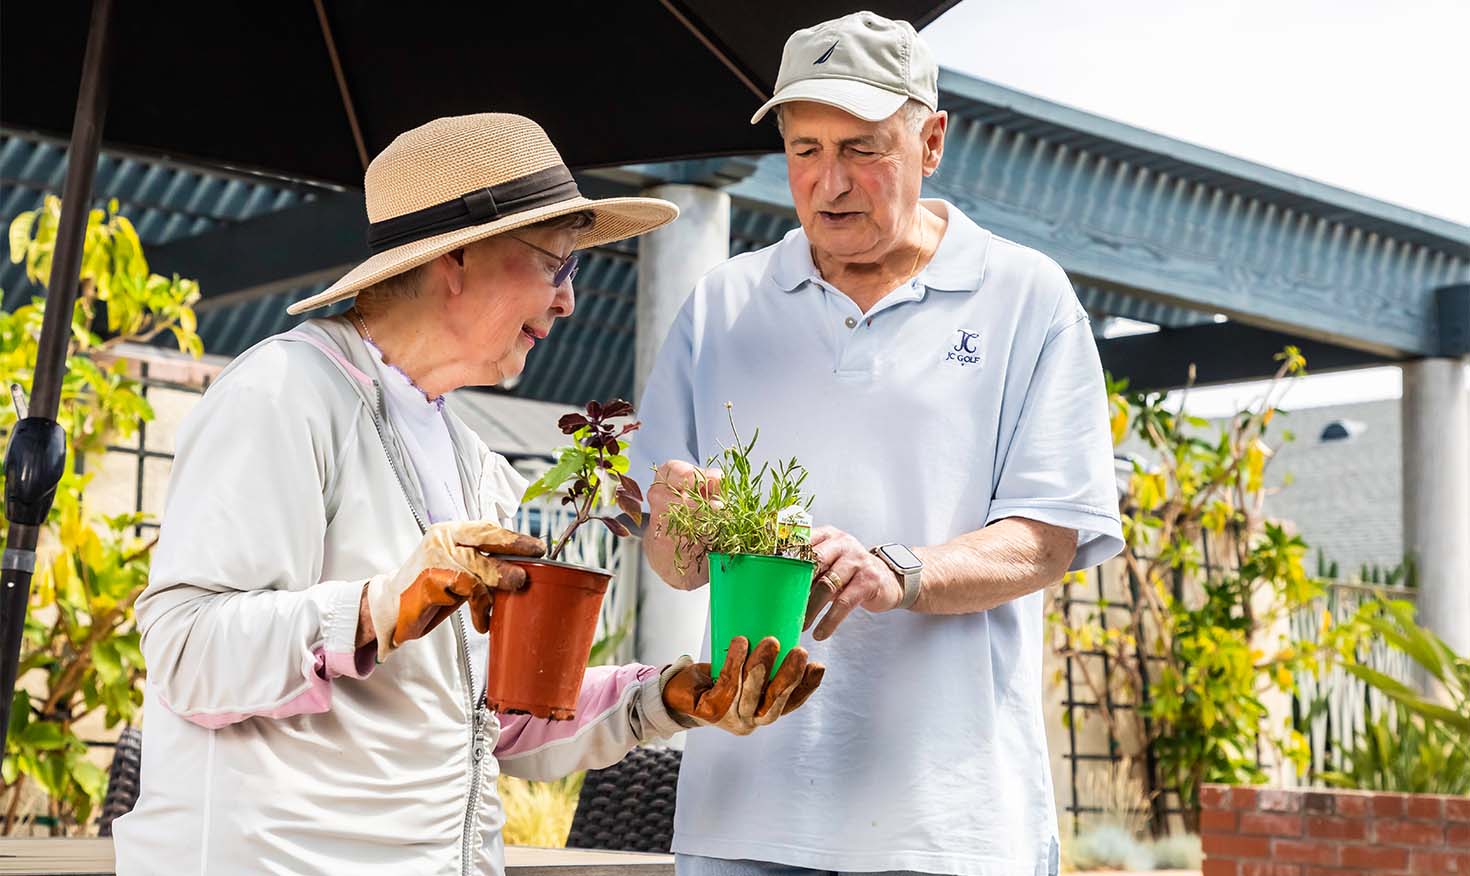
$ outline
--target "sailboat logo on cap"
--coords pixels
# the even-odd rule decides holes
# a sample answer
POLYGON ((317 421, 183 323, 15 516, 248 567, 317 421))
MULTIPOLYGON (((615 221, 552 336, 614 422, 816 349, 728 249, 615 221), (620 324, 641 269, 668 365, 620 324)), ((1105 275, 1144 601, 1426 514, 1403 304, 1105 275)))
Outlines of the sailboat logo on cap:
POLYGON ((827 49, 814 63, 814 65, 824 64, 832 55, 840 41, 840 40, 834 42, 832 46, 827 49))

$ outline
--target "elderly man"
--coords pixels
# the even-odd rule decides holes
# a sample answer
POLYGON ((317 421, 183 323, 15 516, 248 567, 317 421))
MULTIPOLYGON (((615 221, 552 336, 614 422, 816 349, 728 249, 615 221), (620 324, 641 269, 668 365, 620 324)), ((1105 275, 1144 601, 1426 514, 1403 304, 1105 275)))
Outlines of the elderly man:
MULTIPOLYGON (((1062 269, 1048 257, 981 229, 951 203, 920 199, 921 182, 941 165, 947 121, 937 105, 937 66, 911 26, 864 12, 799 31, 786 43, 775 95, 752 121, 776 109, 799 227, 771 247, 731 259, 702 279, 676 319, 646 387, 635 472, 663 462, 657 481, 692 484, 698 463, 730 440, 723 405, 732 400, 739 421, 761 430, 758 454, 771 459, 797 456, 811 471, 819 567, 807 618, 810 654, 831 668, 820 696, 775 728, 736 743, 708 735, 689 739, 681 775, 675 842, 681 876, 903 871, 976 876, 1037 876, 1058 871, 1058 841, 1042 709, 1043 592, 1068 570, 1100 563, 1122 547, 1103 379, 1088 319, 1062 269)), ((701 587, 707 570, 675 571, 673 543, 654 528, 645 544, 652 566, 675 588, 701 587)), ((655 516, 671 502, 671 490, 655 487, 649 498, 655 516)))

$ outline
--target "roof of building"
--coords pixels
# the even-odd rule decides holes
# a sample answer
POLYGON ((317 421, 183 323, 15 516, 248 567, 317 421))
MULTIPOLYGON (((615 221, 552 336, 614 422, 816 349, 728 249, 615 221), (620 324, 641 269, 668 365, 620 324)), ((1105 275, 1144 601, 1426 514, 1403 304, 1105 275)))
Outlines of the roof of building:
POLYGON ((1329 560, 1337 562, 1344 576, 1352 576, 1365 564, 1391 568, 1403 560, 1401 429, 1400 404, 1396 399, 1303 409, 1286 413, 1272 424, 1277 435, 1290 430, 1297 440, 1281 445, 1270 464, 1270 482, 1278 490, 1267 499, 1267 514, 1291 521, 1311 547, 1329 560), (1324 440, 1322 435, 1347 431, 1349 437, 1324 440))

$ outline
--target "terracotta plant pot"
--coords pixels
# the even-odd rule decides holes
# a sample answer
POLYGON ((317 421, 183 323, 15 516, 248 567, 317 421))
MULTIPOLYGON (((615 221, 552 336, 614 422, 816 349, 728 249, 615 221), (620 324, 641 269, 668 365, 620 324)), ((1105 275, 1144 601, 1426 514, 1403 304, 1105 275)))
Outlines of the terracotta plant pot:
POLYGON ((724 663, 730 640, 736 636, 746 636, 752 649, 765 637, 774 636, 780 642, 780 650, 772 669, 772 676, 790 650, 799 642, 815 566, 812 562, 778 556, 710 553, 709 557, 712 673, 716 678, 724 663))
POLYGON ((612 576, 608 571, 547 560, 500 557, 525 569, 529 580, 522 590, 512 593, 496 592, 491 619, 489 663, 487 673, 486 701, 489 708, 498 712, 528 713, 535 717, 566 721, 575 718, 580 689, 597 628, 601 604, 612 576))

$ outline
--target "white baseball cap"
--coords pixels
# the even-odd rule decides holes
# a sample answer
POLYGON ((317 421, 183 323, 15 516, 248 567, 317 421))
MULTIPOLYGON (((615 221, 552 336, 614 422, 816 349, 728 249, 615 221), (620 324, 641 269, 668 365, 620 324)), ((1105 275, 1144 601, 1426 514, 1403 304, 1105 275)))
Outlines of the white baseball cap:
POLYGON ((785 44, 774 96, 755 113, 750 123, 757 123, 776 105, 796 101, 811 101, 830 105, 873 123, 888 118, 910 98, 936 110, 938 68, 927 46, 908 22, 891 20, 865 10, 794 32, 785 44))

